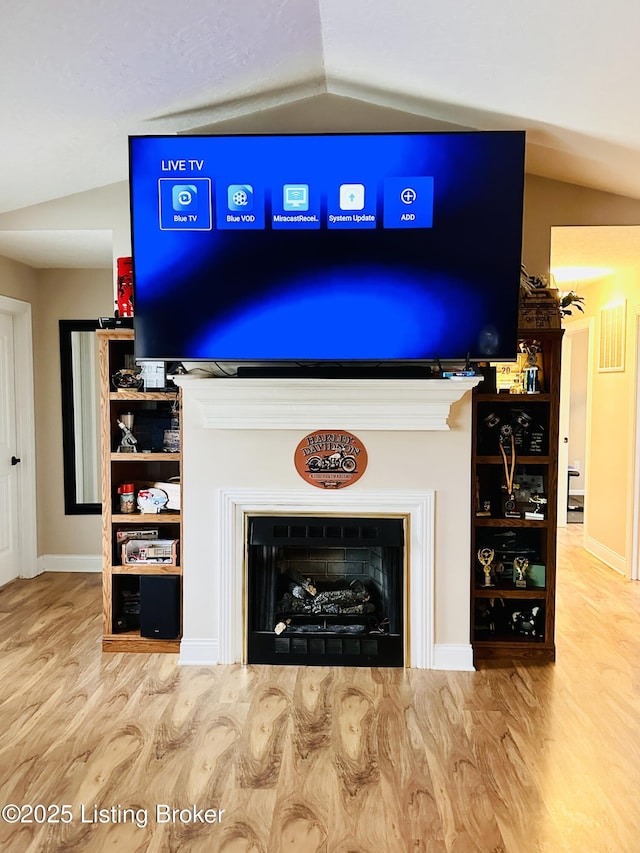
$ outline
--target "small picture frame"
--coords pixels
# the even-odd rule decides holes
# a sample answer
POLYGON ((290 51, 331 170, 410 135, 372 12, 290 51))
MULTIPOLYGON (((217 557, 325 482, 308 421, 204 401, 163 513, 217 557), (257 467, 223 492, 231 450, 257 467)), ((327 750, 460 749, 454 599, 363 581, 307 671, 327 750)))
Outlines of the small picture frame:
POLYGON ((141 361, 136 364, 140 371, 139 375, 144 384, 144 391, 160 390, 166 388, 166 373, 164 361, 141 361))

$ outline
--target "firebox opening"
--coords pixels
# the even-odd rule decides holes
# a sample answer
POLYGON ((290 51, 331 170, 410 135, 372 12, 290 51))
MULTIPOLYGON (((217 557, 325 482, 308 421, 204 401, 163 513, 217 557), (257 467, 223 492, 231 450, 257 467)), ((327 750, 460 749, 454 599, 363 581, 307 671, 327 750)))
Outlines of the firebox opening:
POLYGON ((360 666, 404 666, 404 524, 400 518, 364 518, 253 516, 248 519, 247 610, 247 663, 360 666))

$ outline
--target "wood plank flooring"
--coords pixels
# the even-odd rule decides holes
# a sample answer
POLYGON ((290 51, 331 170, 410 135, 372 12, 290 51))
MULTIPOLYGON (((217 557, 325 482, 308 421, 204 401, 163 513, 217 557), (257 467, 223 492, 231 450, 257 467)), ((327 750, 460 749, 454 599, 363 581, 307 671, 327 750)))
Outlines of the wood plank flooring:
POLYGON ((42 810, 33 812, 31 824, 0 821, 0 849, 5 853, 183 851, 190 853, 441 853, 637 853, 640 845, 640 586, 627 581, 579 548, 583 528, 576 525, 560 531, 557 620, 557 663, 543 666, 511 666, 463 674, 413 670, 251 666, 178 668, 176 655, 101 654, 100 576, 55 573, 13 582, 0 590, 0 804, 69 805, 69 822, 38 823, 42 810), (185 811, 171 822, 157 804, 185 811))

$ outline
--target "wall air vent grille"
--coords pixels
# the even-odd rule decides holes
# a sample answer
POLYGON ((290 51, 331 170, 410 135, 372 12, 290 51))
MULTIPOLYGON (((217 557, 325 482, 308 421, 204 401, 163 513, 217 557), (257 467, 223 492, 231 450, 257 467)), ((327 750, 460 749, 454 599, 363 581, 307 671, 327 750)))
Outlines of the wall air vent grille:
POLYGON ((608 372, 625 371, 625 335, 626 299, 603 307, 600 311, 599 355, 598 368, 599 372, 608 372))

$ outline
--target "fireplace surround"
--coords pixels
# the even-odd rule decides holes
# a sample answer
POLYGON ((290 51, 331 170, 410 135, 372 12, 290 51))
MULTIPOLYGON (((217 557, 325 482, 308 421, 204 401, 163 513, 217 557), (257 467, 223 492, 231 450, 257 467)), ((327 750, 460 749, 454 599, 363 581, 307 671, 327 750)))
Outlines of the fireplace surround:
POLYGON ((402 618, 402 664, 406 667, 473 670, 469 638, 470 418, 469 390, 478 380, 388 380, 203 379, 186 376, 178 379, 182 388, 183 472, 183 631, 180 664, 208 665, 248 661, 248 531, 252 518, 263 516, 386 518, 399 519, 406 534, 403 583, 406 593, 402 618), (305 483, 296 472, 292 456, 299 440, 313 430, 355 432, 366 445, 370 463, 364 476, 351 487, 328 492, 305 483))

